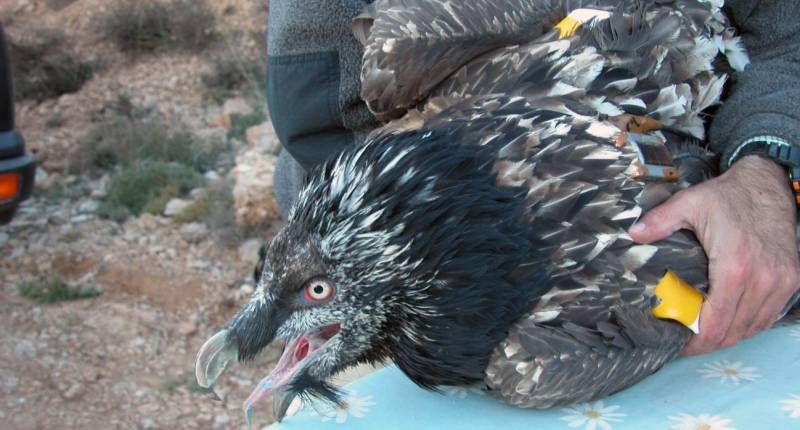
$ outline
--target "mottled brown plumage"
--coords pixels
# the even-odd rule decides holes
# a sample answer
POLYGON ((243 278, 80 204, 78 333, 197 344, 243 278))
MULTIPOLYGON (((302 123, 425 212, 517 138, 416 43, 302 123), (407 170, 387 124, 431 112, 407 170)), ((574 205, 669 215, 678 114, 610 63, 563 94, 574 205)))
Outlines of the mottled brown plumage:
POLYGON ((717 72, 712 65, 739 43, 720 12, 709 2, 518 2, 472 2, 465 8, 450 2, 391 0, 379 3, 365 57, 363 98, 383 118, 403 116, 377 134, 406 129, 430 129, 457 124, 465 129, 465 144, 505 143, 495 166, 500 184, 528 188, 526 221, 542 241, 543 252, 551 256, 548 271, 555 274, 556 285, 540 299, 532 311, 512 326, 508 337, 494 351, 484 379, 489 390, 509 403, 526 407, 547 407, 597 398, 631 385, 675 357, 691 333, 676 323, 657 320, 648 313, 655 302, 652 289, 669 268, 702 292, 707 288, 707 259, 693 234, 681 231, 666 240, 650 245, 635 245, 625 231, 643 211, 658 204, 682 187, 714 175, 710 157, 688 137, 704 138, 701 112, 719 100, 729 67, 717 72), (627 171, 637 156, 632 147, 612 147, 613 139, 627 130, 617 118, 632 114, 655 121, 659 128, 680 133, 643 130, 667 139, 682 167, 682 184, 634 181, 627 171), (551 26, 576 7, 596 7, 613 12, 611 19, 581 28, 575 36, 560 40, 551 26))
POLYGON ((707 288, 707 259, 695 237, 684 230, 652 245, 635 245, 626 232, 641 214, 686 186, 714 176, 714 161, 698 143, 704 138, 703 110, 718 102, 730 69, 717 67, 727 59, 740 68, 747 60, 715 1, 490 1, 381 0, 356 23, 366 42, 363 72, 363 97, 379 117, 390 121, 358 147, 349 149, 314 173, 299 198, 284 229, 268 247, 256 294, 223 331, 212 338, 198 354, 197 376, 203 386, 211 385, 228 363, 249 358, 276 338, 290 341, 278 367, 260 383, 245 408, 267 394, 274 394, 279 418, 295 395, 313 395, 337 402, 337 394, 325 379, 356 363, 391 359, 419 386, 480 384, 503 401, 522 407, 547 407, 597 398, 632 385, 674 358, 690 336, 688 328, 650 316, 656 283, 669 268, 701 292, 707 288), (677 182, 644 180, 642 153, 659 153, 668 148, 666 164, 678 166, 677 182), (552 26, 578 6, 604 11, 564 39, 552 26), (327 302, 314 304, 301 297, 310 280, 324 283, 337 292, 327 302))

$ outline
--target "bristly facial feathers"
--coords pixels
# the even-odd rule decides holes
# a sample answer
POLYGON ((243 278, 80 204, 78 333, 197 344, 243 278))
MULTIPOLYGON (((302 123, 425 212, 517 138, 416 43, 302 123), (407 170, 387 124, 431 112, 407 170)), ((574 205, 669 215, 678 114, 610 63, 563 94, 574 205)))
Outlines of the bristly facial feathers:
POLYGON ((482 380, 491 350, 506 336, 508 327, 531 307, 535 289, 546 289, 544 282, 520 286, 519 279, 530 278, 531 267, 519 267, 534 260, 527 224, 522 222, 524 193, 517 189, 498 187, 494 171, 494 150, 482 146, 457 144, 461 138, 456 127, 443 127, 433 131, 414 131, 386 137, 345 153, 318 172, 302 194, 290 217, 288 230, 308 237, 335 281, 374 311, 372 315, 358 323, 380 325, 380 331, 370 330, 377 339, 359 338, 359 327, 351 327, 358 342, 375 342, 376 347, 391 359, 417 384, 426 387, 472 383, 482 380))

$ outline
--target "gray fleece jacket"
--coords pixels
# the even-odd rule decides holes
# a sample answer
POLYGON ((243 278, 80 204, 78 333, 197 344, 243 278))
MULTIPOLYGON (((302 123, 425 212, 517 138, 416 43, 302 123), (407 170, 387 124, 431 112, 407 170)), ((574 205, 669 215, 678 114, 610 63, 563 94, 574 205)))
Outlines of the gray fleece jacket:
MULTIPOLYGON (((303 173, 349 145, 360 141, 379 124, 360 97, 360 76, 363 48, 352 33, 352 22, 371 1, 359 0, 273 0, 270 5, 268 55, 268 101, 271 117, 279 138, 286 149, 282 155, 276 174, 276 192, 280 206, 285 209, 289 207, 302 184, 303 173)), ((774 136, 800 145, 800 21, 793 19, 800 10, 800 0, 728 0, 725 11, 738 28, 752 61, 739 75, 727 98, 711 120, 708 138, 712 149, 721 154, 722 169, 727 167, 731 155, 742 142, 755 136, 774 136)))
POLYGON ((743 141, 756 136, 775 136, 800 145, 800 20, 796 19, 800 9, 800 0, 731 0, 726 2, 728 15, 738 28, 752 61, 739 76, 730 94, 710 121, 709 140, 713 149, 722 154, 722 168, 727 167, 730 155, 743 141))

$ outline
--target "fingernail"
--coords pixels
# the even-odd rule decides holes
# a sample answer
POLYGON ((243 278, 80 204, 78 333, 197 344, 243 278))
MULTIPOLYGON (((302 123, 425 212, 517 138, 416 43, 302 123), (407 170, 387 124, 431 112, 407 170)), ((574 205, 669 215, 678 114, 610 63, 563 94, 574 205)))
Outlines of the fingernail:
POLYGON ((644 223, 642 222, 638 222, 636 223, 630 227, 629 232, 632 233, 641 233, 645 231, 646 227, 644 223))

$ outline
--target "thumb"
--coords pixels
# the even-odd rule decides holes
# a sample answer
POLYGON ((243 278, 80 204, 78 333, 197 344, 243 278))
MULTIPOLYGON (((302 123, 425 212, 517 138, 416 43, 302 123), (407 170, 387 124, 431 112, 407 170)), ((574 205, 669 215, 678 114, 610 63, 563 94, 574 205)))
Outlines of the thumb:
POLYGON ((691 229, 692 225, 690 216, 693 211, 691 204, 691 188, 680 192, 674 195, 669 199, 658 206, 648 211, 638 222, 631 226, 628 232, 631 237, 635 242, 642 243, 649 243, 664 239, 669 236, 677 230, 686 228, 691 229))

